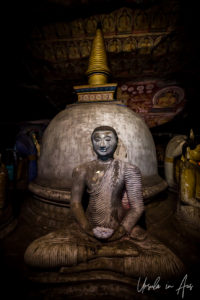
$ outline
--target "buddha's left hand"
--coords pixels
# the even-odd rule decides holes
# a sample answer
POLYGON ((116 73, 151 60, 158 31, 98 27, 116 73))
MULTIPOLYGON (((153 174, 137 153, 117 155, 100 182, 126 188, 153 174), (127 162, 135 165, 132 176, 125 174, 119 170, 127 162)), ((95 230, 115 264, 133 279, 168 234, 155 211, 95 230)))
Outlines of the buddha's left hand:
POLYGON ((107 240, 109 241, 113 241, 121 239, 121 238, 127 234, 127 233, 123 226, 121 224, 115 231, 112 236, 107 240))

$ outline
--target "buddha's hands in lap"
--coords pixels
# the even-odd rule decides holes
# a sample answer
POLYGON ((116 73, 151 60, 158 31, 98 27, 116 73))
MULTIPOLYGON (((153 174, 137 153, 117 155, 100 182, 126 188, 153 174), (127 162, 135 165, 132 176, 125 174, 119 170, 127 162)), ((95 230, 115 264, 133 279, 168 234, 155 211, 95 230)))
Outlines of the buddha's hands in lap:
POLYGON ((114 230, 110 228, 97 226, 98 227, 93 228, 93 232, 96 238, 97 237, 99 239, 107 239, 112 236, 112 235, 114 231, 114 230))

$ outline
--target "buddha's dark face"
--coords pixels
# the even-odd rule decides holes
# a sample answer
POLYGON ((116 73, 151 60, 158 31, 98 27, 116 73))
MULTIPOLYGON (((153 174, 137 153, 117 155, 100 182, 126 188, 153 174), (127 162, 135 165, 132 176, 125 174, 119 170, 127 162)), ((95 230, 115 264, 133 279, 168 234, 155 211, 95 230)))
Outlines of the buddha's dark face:
POLYGON ((113 132, 108 130, 104 130, 106 131, 96 131, 92 136, 92 141, 94 150, 100 159, 104 159, 112 157, 116 149, 117 145, 117 138, 113 132))

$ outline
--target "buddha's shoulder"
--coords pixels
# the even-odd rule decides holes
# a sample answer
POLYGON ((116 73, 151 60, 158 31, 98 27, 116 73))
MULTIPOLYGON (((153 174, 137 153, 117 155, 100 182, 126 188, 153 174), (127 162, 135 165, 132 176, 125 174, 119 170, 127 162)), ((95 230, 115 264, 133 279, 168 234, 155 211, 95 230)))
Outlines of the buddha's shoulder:
POLYGON ((115 160, 118 165, 122 168, 125 170, 123 171, 131 171, 141 173, 140 168, 135 165, 128 162, 127 162, 120 160, 115 160))

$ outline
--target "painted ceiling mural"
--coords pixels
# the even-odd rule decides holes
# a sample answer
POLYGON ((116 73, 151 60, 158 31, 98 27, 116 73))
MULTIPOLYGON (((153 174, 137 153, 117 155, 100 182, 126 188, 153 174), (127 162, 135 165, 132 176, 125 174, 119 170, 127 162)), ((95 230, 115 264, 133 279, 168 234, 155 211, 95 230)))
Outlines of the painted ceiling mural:
MULTIPOLYGON (((88 18, 75 20, 69 23, 56 23, 34 28, 32 35, 33 40, 30 46, 35 57, 42 59, 53 64, 55 68, 66 68, 66 73, 69 68, 64 62, 68 62, 72 65, 75 63, 74 60, 80 60, 89 57, 92 42, 96 29, 98 23, 101 23, 106 45, 107 51, 112 54, 125 53, 131 53, 133 57, 149 55, 153 58, 169 54, 178 50, 179 45, 176 37, 172 34, 178 22, 178 9, 177 5, 168 5, 164 10, 160 10, 160 7, 153 8, 146 10, 135 10, 124 7, 109 14, 92 16, 88 18), (169 39, 170 41, 170 50, 169 47, 169 39)), ((111 65, 115 72, 115 62, 112 66, 112 58, 111 65)), ((79 71, 75 69, 75 73, 79 71)), ((126 64, 125 69, 126 72, 126 64)))
POLYGON ((174 76, 182 69, 184 62, 182 51, 182 37, 180 33, 179 6, 179 1, 175 0, 170 2, 163 1, 158 5, 153 5, 138 9, 126 7, 114 10, 110 13, 93 15, 86 18, 80 18, 67 22, 57 22, 34 26, 30 40, 26 47, 28 64, 34 78, 47 90, 53 90, 51 97, 56 98, 58 108, 68 103, 66 91, 72 91, 74 85, 88 83, 85 75, 92 43, 98 22, 102 26, 112 77, 109 82, 118 82, 117 98, 125 103, 144 118, 150 128, 169 121, 182 110, 185 104, 185 93, 174 76), (172 79, 170 83, 164 79, 172 79))

